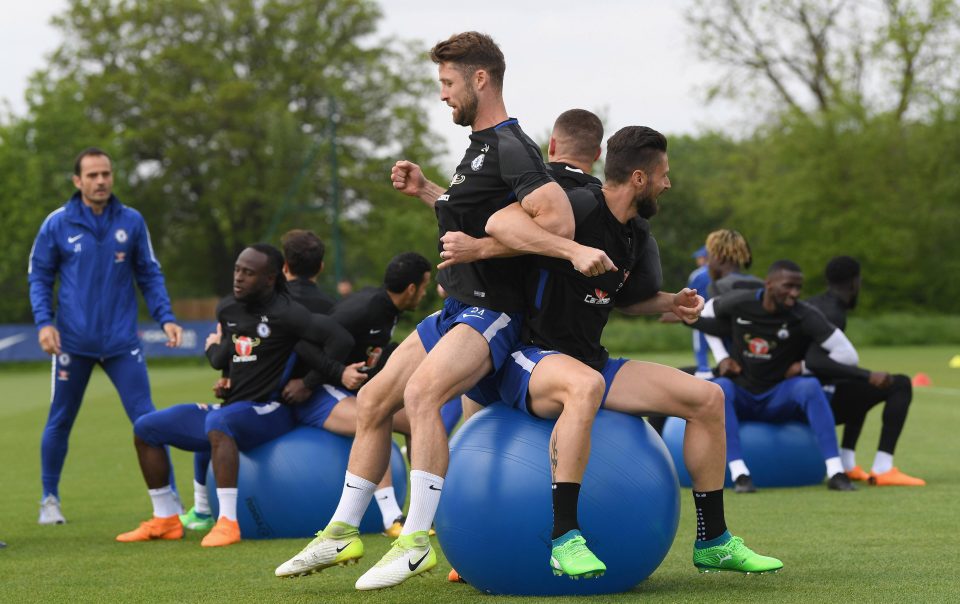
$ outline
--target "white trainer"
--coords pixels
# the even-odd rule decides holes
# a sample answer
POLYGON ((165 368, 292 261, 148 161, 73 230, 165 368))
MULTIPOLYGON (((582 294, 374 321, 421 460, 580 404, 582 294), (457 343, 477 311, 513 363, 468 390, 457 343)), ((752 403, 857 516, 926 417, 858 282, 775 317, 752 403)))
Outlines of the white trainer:
POLYGON ((40 501, 40 509, 38 523, 42 525, 66 524, 66 520, 62 513, 59 499, 54 494, 49 494, 40 501))
POLYGON ((317 533, 315 538, 296 555, 276 568, 275 575, 280 578, 305 576, 332 566, 354 564, 362 557, 364 548, 359 536, 358 529, 341 522, 332 522, 322 531, 317 533))
POLYGON ((377 564, 361 576, 356 583, 356 590, 373 590, 396 586, 411 577, 424 574, 437 565, 437 558, 435 550, 431 545, 429 537, 426 531, 419 531, 409 535, 402 535, 394 542, 392 547, 377 564))

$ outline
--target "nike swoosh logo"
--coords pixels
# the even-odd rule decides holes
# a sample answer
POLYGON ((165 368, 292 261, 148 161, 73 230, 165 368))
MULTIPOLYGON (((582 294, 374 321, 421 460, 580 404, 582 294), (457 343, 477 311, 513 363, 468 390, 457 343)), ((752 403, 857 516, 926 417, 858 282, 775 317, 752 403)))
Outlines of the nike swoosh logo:
POLYGON ((69 243, 73 243, 77 241, 85 235, 83 234, 78 234, 80 235, 75 235, 67 238, 68 242, 69 243))
POLYGON ((27 336, 23 334, 18 334, 1 339, 0 340, 0 350, 5 350, 3 349, 9 348, 25 340, 27 336))
POLYGON ((437 488, 433 485, 429 485, 428 488, 429 490, 438 491, 442 491, 442 489, 438 488, 437 488))
POLYGON ((346 483, 346 485, 348 488, 359 489, 362 487, 355 486, 348 483, 346 483))
POLYGON ((131 351, 130 352, 131 355, 134 356, 138 355, 140 353, 140 349, 138 348, 131 351))
POLYGON ((408 567, 411 572, 415 571, 428 556, 430 552, 429 546, 426 552, 416 563, 408 560, 408 567))
POLYGON ((741 325, 751 325, 753 322, 749 320, 741 319, 740 317, 736 317, 736 322, 741 325))
POLYGON ((374 335, 379 333, 383 330, 381 329, 375 329, 377 330, 371 329, 369 333, 371 334, 369 335, 374 335))
POLYGON ((354 541, 351 541, 342 547, 340 547, 336 548, 336 552, 339 553, 340 553, 345 549, 351 545, 354 541))
POLYGON ((236 327, 237 325, 237 323, 235 323, 227 322, 227 326, 230 327, 236 327))
POLYGON ((384 497, 379 497, 376 499, 381 500, 386 500, 390 497, 386 496, 382 496, 384 497))

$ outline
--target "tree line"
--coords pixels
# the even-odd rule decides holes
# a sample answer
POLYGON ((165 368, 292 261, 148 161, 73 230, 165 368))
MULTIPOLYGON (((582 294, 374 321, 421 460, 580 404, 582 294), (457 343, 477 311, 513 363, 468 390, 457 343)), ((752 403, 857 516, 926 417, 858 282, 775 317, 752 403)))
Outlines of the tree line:
MULTIPOLYGON (((173 298, 217 296, 229 292, 232 261, 243 246, 295 227, 311 228, 332 245, 335 228, 342 238, 345 273, 360 284, 379 282, 386 259, 408 249, 436 259, 436 225, 426 207, 391 190, 389 168, 398 157, 416 158, 436 182, 445 182, 426 120, 425 104, 434 100, 434 72, 421 43, 375 37, 381 10, 370 0, 167 0, 73 0, 56 21, 64 41, 30 82, 25 116, 0 115, 0 181, 6 185, 0 215, 7 253, 0 257, 0 323, 31 321, 25 270, 33 238, 44 217, 72 193, 69 179, 74 153, 87 146, 102 146, 113 155, 118 197, 144 213, 173 298)), ((864 305, 870 309, 960 312, 960 283, 944 276, 960 274, 960 172, 958 69, 949 59, 956 48, 956 3, 937 0, 847 3, 837 0, 697 2, 689 20, 696 45, 722 68, 709 93, 735 98, 764 116, 752 133, 735 137, 721 132, 669 137, 673 188, 663 199, 653 228, 661 247, 666 287, 680 288, 693 265, 690 255, 714 228, 737 228, 752 244, 758 275, 773 260, 787 256, 804 266, 812 290, 822 285, 821 268, 832 255, 843 253, 858 257, 864 266, 864 305), (878 8, 857 32, 846 26, 870 3, 878 8)))

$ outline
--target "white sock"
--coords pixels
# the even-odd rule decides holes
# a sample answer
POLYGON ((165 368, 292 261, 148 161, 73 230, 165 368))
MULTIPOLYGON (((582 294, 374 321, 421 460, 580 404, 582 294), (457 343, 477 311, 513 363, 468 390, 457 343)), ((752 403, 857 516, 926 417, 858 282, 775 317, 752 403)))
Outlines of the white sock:
POLYGON ((208 499, 206 486, 201 484, 194 480, 194 507, 196 513, 209 515, 211 514, 211 510, 208 499))
POLYGON ((157 489, 147 489, 151 498, 153 506, 153 515, 156 517, 169 517, 179 514, 179 503, 170 485, 167 485, 157 489))
POLYGON ((402 511, 398 504, 393 486, 388 486, 374 492, 374 496, 381 513, 384 528, 390 528, 396 519, 402 515, 402 511))
POLYGON ((826 470, 828 478, 832 477, 838 473, 844 472, 843 465, 839 456, 834 457, 826 459, 826 470))
POLYGON ((856 466, 855 455, 855 451, 850 449, 842 448, 840 450, 840 455, 844 471, 850 471, 856 466))
POLYGON ((873 473, 880 474, 889 471, 893 468, 893 455, 882 451, 878 450, 875 456, 872 468, 873 473))
POLYGON ((216 492, 219 504, 219 518, 225 518, 233 521, 237 521, 237 506, 238 488, 217 488, 216 492))
POLYGON ((368 506, 377 484, 346 471, 344 485, 340 500, 332 518, 330 522, 339 521, 354 527, 359 527, 362 517, 368 506))
POLYGON ((738 459, 729 462, 728 465, 732 479, 735 480, 742 475, 750 476, 750 473, 743 459, 738 459))
POLYGON ((410 474, 411 495, 409 512, 401 534, 407 535, 420 531, 427 531, 431 528, 442 491, 444 481, 442 477, 414 469, 410 474))

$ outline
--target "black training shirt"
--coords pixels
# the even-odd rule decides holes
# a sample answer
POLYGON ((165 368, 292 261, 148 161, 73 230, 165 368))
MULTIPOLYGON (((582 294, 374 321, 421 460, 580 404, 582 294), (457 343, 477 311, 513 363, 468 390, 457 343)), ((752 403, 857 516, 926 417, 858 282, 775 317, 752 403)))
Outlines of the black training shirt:
POLYGON ((329 357, 344 358, 352 345, 352 341, 340 326, 329 317, 311 313, 287 294, 272 294, 267 300, 248 303, 239 302, 231 296, 221 301, 216 310, 222 333, 220 346, 212 346, 206 351, 211 363, 218 370, 228 366, 231 384, 226 403, 241 401, 267 402, 278 395, 282 373, 294 347, 302 338, 323 347, 323 352, 329 357))
POLYGON ((527 278, 527 312, 524 323, 523 342, 548 350, 556 350, 573 357, 598 370, 606 363, 609 354, 601 344, 601 335, 613 306, 627 306, 655 296, 660 287, 660 265, 659 252, 649 233, 649 222, 637 217, 623 224, 611 213, 599 187, 567 190, 573 209, 576 227, 574 239, 577 243, 603 250, 619 269, 592 278, 575 271, 570 261, 537 256, 531 264, 533 269, 527 278))
POLYGON ((791 308, 770 313, 762 307, 764 289, 754 290, 736 290, 714 299, 713 308, 717 319, 729 322, 732 334, 731 355, 742 366, 742 373, 732 379, 738 384, 753 393, 765 392, 784 380, 788 368, 795 362, 803 359, 811 343, 822 344, 836 329, 818 309, 800 300, 791 308))
POLYGON ((602 185, 602 182, 594 176, 587 174, 580 169, 564 162, 549 162, 547 165, 551 176, 564 190, 584 187, 590 185, 602 185))
POLYGON ((292 298, 304 306, 312 313, 329 314, 336 302, 334 299, 324 292, 321 289, 315 282, 302 278, 297 278, 287 282, 288 291, 292 298))
MULTIPOLYGON (((493 127, 470 133, 470 144, 447 190, 434 204, 441 238, 447 231, 459 231, 476 238, 486 237, 486 222, 492 214, 513 202, 521 200, 528 194, 551 181, 538 146, 520 129, 517 120, 511 118, 493 127)), ((523 309, 523 300, 521 280, 523 263, 514 258, 503 258, 453 265, 438 272, 438 281, 453 298, 465 304, 475 305, 502 312, 517 312, 523 309)), ((437 247, 442 252, 442 243, 437 247)))

